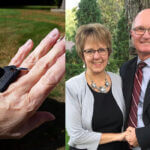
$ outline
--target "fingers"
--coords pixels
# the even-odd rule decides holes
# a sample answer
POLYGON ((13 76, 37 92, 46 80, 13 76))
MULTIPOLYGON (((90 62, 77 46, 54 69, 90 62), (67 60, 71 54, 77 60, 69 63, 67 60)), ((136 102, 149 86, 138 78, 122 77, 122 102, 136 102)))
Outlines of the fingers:
POLYGON ((135 128, 131 127, 128 127, 126 130, 126 131, 131 132, 135 132, 135 128))
POLYGON ((138 146, 138 143, 135 131, 135 128, 131 127, 127 127, 129 128, 125 131, 127 132, 126 137, 126 141, 131 145, 129 146, 134 147, 138 146))
POLYGON ((35 105, 31 107, 33 107, 37 109, 38 109, 41 104, 50 92, 56 85, 61 79, 63 76, 65 72, 65 55, 62 55, 56 62, 46 73, 32 89, 31 88, 30 95, 30 99, 31 99, 33 103, 31 103, 35 105))
POLYGON ((33 42, 30 38, 24 45, 20 47, 17 53, 12 59, 9 64, 10 65, 14 65, 18 67, 19 67, 21 63, 22 63, 25 58, 29 53, 32 49, 33 47, 33 42))
POLYGON ((25 75, 20 82, 20 86, 24 88, 20 89, 20 90, 24 90, 21 92, 25 92, 26 89, 27 93, 41 78, 54 63, 55 65, 55 63, 59 57, 65 53, 65 44, 64 40, 62 40, 56 44, 55 45, 49 53, 40 59, 28 73, 28 74, 25 75))
POLYGON ((31 69, 36 63, 40 58, 47 54, 47 53, 52 47, 56 42, 60 35, 59 34, 58 28, 57 30, 56 28, 52 30, 40 43, 30 55, 25 59, 21 65, 21 67, 23 67, 31 69))
POLYGON ((51 113, 49 112, 39 111, 37 112, 19 128, 13 133, 12 132, 11 138, 21 138, 28 133, 34 129, 38 127, 42 124, 48 121, 52 121, 55 120, 55 116, 51 113))
POLYGON ((134 128, 130 126, 125 130, 130 130, 134 128))

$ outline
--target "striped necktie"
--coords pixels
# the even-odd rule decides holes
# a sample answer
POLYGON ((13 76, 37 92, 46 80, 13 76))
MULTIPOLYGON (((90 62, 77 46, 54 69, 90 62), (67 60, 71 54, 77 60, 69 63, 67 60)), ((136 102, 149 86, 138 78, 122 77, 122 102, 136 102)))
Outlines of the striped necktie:
POLYGON ((137 70, 135 74, 134 81, 134 85, 132 95, 132 99, 130 111, 129 115, 128 126, 131 126, 136 128, 137 126, 137 112, 139 100, 140 95, 141 91, 142 78, 143 76, 142 68, 146 66, 146 63, 144 62, 140 62, 138 65, 137 70))

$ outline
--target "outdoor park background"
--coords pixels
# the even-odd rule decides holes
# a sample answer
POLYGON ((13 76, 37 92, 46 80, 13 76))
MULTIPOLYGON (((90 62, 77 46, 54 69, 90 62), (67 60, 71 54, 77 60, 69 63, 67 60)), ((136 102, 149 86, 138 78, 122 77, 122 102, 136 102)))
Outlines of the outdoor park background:
MULTIPOLYGON (((26 5, 9 7, 5 6, 0 8, 0 66, 2 67, 7 65, 11 59, 15 54, 21 45, 23 45, 28 39, 32 39, 34 43, 34 49, 41 40, 54 28, 58 28, 62 36, 65 34, 65 14, 62 10, 61 12, 57 11, 51 11, 51 9, 56 9, 59 7, 55 4, 52 6, 35 5, 30 6, 26 5)), ((56 116, 56 120, 52 122, 48 122, 44 124, 27 135, 23 139, 17 140, 0 140, 0 149, 3 150, 57 150, 55 149, 61 150, 65 150, 65 130, 64 132, 65 124, 65 106, 64 102, 65 98, 64 93, 64 78, 55 89, 51 92, 49 96, 43 104, 39 110, 44 110, 52 112, 56 116)))
MULTIPOLYGON (((74 47, 75 41, 75 36, 77 28, 81 25, 91 23, 100 23, 107 27, 110 31, 112 35, 112 43, 113 51, 109 59, 109 63, 106 69, 109 71, 114 72, 119 74, 119 69, 122 64, 130 59, 136 55, 135 49, 131 42, 130 34, 129 33, 133 19, 137 13, 141 10, 145 8, 149 8, 150 6, 150 0, 138 0, 140 1, 134 0, 92 0, 86 1, 88 0, 66 0, 66 26, 65 24, 66 31, 65 29, 66 37, 66 80, 67 80, 72 77, 79 74, 85 70, 83 67, 83 63, 81 59, 77 56, 75 45, 74 47)), ((66 130, 66 150, 69 150, 67 142, 68 144, 69 137, 66 130)))

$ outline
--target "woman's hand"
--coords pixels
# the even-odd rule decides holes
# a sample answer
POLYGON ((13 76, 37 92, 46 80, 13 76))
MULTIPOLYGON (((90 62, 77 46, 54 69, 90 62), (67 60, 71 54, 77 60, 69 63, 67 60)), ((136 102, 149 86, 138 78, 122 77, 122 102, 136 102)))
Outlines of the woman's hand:
POLYGON ((120 133, 119 132, 117 136, 119 136, 117 138, 119 139, 116 141, 125 141, 125 137, 127 133, 125 130, 124 132, 120 133))
POLYGON ((33 47, 33 43, 32 40, 28 40, 23 46, 19 48, 19 50, 15 56, 11 61, 9 65, 14 65, 18 67, 23 67, 28 68, 28 71, 22 71, 18 79, 8 87, 8 89, 2 93, 0 93, 0 139, 16 138, 20 138, 22 137, 35 128, 39 126, 43 123, 47 121, 54 120, 55 118, 51 113, 47 112, 37 112, 37 110, 41 105, 52 89, 53 89, 63 76, 65 72, 65 41, 64 39, 57 42, 59 36, 59 30, 55 29, 47 35, 35 49, 33 52, 29 53, 33 47))
POLYGON ((120 133, 102 133, 101 140, 100 139, 100 144, 104 144, 117 141, 124 141, 125 140, 126 132, 127 131, 120 133))

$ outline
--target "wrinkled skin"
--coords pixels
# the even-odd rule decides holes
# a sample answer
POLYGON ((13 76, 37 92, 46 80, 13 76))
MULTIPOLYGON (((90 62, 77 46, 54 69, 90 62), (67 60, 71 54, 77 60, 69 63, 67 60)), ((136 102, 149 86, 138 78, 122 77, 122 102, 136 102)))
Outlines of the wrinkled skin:
POLYGON ((42 112, 36 111, 41 105, 52 89, 53 89, 63 76, 65 72, 65 40, 63 39, 58 42, 57 41, 60 35, 58 30, 55 29, 49 33, 40 43, 34 50, 34 51, 29 54, 33 47, 33 43, 32 40, 28 40, 22 47, 20 47, 17 53, 11 61, 9 65, 15 65, 18 67, 24 67, 28 68, 28 71, 22 71, 20 75, 16 81, 10 85, 6 91, 0 94, 0 139, 18 138, 22 137, 35 128, 36 128, 46 121, 50 121, 55 119, 54 115, 48 112, 42 112))

